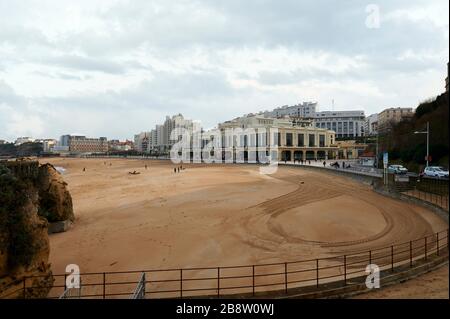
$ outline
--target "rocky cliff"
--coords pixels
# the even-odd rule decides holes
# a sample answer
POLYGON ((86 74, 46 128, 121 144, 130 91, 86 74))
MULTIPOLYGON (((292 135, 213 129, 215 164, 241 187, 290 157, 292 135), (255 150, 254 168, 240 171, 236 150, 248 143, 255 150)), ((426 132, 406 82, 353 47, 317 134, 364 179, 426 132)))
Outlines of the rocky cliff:
POLYGON ((74 216, 71 196, 66 187, 67 185, 58 171, 50 164, 44 164, 39 167, 39 171, 37 179, 37 187, 39 191, 39 215, 43 216, 50 222, 62 221, 67 220, 74 221, 74 216))
POLYGON ((22 161, 14 162, 0 163, 0 298, 41 298, 47 295, 53 282, 53 278, 50 265, 48 261, 50 248, 47 230, 49 222, 74 219, 71 197, 61 176, 51 165, 45 165, 39 166, 38 162, 22 161), (25 278, 25 290, 23 288, 25 278))

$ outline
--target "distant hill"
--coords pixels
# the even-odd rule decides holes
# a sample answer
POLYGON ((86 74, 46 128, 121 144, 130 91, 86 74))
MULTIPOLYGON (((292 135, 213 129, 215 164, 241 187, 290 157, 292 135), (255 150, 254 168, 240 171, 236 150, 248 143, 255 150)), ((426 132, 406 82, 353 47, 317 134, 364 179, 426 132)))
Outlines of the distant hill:
POLYGON ((415 131, 425 131, 427 120, 430 124, 430 154, 432 157, 432 164, 448 167, 449 155, 449 124, 448 120, 449 116, 449 107, 448 92, 442 94, 435 99, 421 103, 417 108, 413 117, 409 120, 405 120, 393 126, 392 130, 387 134, 380 137, 380 150, 389 152, 389 162, 400 162, 406 165, 410 170, 419 171, 425 166, 426 146, 426 134, 414 134, 415 131))

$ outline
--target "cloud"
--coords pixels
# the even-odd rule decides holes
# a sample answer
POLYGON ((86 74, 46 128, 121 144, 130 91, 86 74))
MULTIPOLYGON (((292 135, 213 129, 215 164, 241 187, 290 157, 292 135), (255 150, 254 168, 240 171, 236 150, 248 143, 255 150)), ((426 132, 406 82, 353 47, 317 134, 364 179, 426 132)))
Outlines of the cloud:
POLYGON ((153 1, 140 0, 122 1, 82 0, 70 3, 50 0, 0 1, 0 138, 12 138, 16 135, 36 134, 53 137, 72 131, 83 131, 92 135, 106 135, 110 137, 130 138, 137 131, 150 129, 167 115, 180 112, 209 126, 242 114, 315 99, 323 109, 329 108, 332 99, 336 100, 336 109, 364 109, 368 115, 391 106, 416 106, 419 101, 442 92, 448 58, 448 1, 404 0, 376 2, 380 9, 381 21, 379 30, 365 27, 367 1, 354 0, 344 1, 251 0, 245 1, 231 0, 216 2, 203 0, 153 1))

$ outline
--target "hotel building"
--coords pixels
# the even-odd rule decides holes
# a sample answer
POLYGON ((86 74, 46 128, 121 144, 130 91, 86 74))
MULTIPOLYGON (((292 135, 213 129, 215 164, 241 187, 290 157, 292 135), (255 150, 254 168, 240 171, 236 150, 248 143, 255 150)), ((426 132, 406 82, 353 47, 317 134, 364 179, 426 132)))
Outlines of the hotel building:
POLYGON ((55 150, 60 150, 67 149, 72 153, 104 153, 108 152, 108 142, 106 137, 94 138, 88 138, 84 136, 80 135, 63 135, 60 139, 59 147, 55 150))
MULTIPOLYGON (((219 124, 218 130, 222 139, 221 148, 223 159, 232 159, 233 161, 250 162, 260 162, 259 155, 276 157, 279 161, 293 161, 335 158, 338 154, 338 148, 335 144, 335 132, 327 129, 314 127, 311 120, 303 120, 286 117, 282 118, 268 118, 261 115, 255 115, 238 118, 219 124), (237 131, 242 130, 242 134, 227 134, 227 131, 237 131)), ((204 136, 211 134, 212 138, 218 135, 208 131, 204 136)), ((218 149, 212 149, 213 152, 218 149)))
POLYGON ((324 111, 322 112, 316 112, 314 118, 314 123, 317 128, 322 128, 334 131, 337 139, 344 138, 352 138, 364 136, 365 116, 364 111, 324 111))

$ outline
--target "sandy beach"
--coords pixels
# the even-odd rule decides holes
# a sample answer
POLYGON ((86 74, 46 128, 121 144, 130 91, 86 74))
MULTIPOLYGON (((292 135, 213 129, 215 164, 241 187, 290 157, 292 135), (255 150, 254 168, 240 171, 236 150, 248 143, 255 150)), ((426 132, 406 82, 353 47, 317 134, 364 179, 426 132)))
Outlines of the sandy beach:
POLYGON ((446 223, 429 211, 421 207, 381 196, 372 191, 369 186, 341 177, 299 168, 280 167, 274 175, 261 175, 256 165, 184 165, 185 169, 178 173, 173 172, 175 165, 167 161, 108 159, 59 159, 40 159, 65 169, 63 175, 73 199, 76 222, 68 232, 50 235, 51 251, 50 259, 54 273, 63 274, 67 264, 78 264, 82 272, 89 272, 241 265, 319 258, 391 245, 423 237, 447 228, 446 223), (129 175, 133 171, 139 171, 140 175, 129 175))

